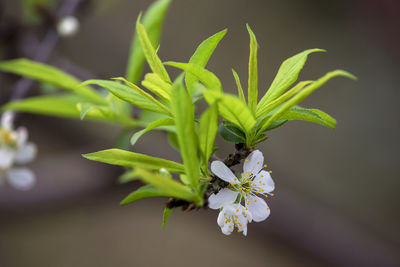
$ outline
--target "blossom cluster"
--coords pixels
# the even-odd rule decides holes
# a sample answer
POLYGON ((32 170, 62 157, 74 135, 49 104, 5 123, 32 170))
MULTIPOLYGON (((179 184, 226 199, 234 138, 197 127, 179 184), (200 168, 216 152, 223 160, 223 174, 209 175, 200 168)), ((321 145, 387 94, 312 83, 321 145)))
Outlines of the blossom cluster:
POLYGON ((14 115, 10 112, 6 112, 1 116, 0 135, 0 185, 5 180, 13 187, 20 190, 28 190, 32 188, 36 180, 35 175, 30 169, 23 167, 14 167, 18 164, 26 164, 33 160, 36 154, 36 145, 28 141, 28 133, 25 127, 20 127, 17 129, 13 129, 13 119, 14 115))
POLYGON ((212 195, 208 199, 210 209, 220 209, 217 222, 224 234, 229 235, 236 227, 238 232, 241 232, 247 236, 247 224, 253 221, 258 222, 265 220, 270 214, 270 209, 264 199, 257 195, 267 197, 268 195, 273 196, 272 191, 276 188, 269 172, 262 169, 266 167, 264 164, 264 156, 259 150, 255 150, 246 158, 243 167, 243 174, 236 176, 222 161, 213 161, 211 164, 211 171, 219 178, 229 183, 229 186, 212 195))

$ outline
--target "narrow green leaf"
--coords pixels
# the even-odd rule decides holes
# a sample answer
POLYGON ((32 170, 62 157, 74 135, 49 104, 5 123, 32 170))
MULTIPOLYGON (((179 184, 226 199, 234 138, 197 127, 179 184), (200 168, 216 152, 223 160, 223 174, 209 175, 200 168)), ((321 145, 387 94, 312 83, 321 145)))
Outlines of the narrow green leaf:
POLYGON ((136 25, 136 29, 141 45, 142 48, 147 61, 152 71, 157 74, 166 82, 171 83, 171 81, 167 72, 159 57, 157 56, 157 52, 154 48, 144 26, 140 22, 140 17, 139 15, 136 25))
POLYGON ((17 59, 6 61, 0 61, 0 70, 11 73, 23 76, 41 82, 48 83, 53 85, 73 92, 86 98, 96 103, 102 104, 106 104, 106 102, 97 92, 92 89, 88 87, 79 87, 80 81, 74 77, 52 66, 37 62, 22 58, 23 59, 17 59))
POLYGON ((147 198, 158 197, 168 197, 168 195, 158 188, 155 187, 151 185, 145 185, 133 192, 123 199, 119 204, 123 206, 129 204, 135 201, 147 198))
POLYGON ((253 114, 250 110, 245 103, 235 96, 227 94, 217 93, 212 91, 208 91, 204 93, 206 101, 211 105, 218 100, 218 108, 219 112, 222 117, 240 127, 242 131, 246 132, 246 137, 250 133, 255 125, 256 121, 253 114))
POLYGON ((150 172, 140 168, 134 170, 135 176, 139 177, 142 181, 151 185, 159 189, 167 195, 176 198, 194 202, 198 205, 202 205, 202 198, 198 196, 188 187, 171 178, 166 177, 155 173, 150 172))
POLYGON ((256 110, 258 93, 257 83, 258 79, 257 60, 257 50, 258 46, 256 38, 253 32, 248 24, 246 24, 246 26, 250 36, 250 53, 249 57, 248 76, 248 104, 251 111, 255 114, 256 110))
POLYGON ((178 137, 177 139, 177 134, 173 132, 168 132, 167 134, 168 140, 168 144, 169 142, 170 146, 174 148, 178 151, 180 150, 179 148, 178 137))
POLYGON ((306 61, 309 54, 316 52, 326 52, 322 49, 310 49, 302 52, 285 60, 281 65, 276 76, 275 77, 270 87, 264 96, 263 96, 258 105, 261 106, 265 105, 269 102, 277 98, 284 92, 297 80, 298 76, 306 61))
POLYGON ((132 83, 121 77, 116 77, 118 78, 112 78, 115 80, 124 82, 126 85, 133 89, 138 93, 161 108, 165 110, 163 111, 170 113, 169 108, 164 105, 159 101, 136 85, 132 83))
POLYGON ((190 181, 192 187, 197 191, 199 183, 199 176, 200 176, 198 159, 197 148, 197 137, 195 132, 194 115, 194 106, 190 97, 182 83, 182 75, 173 83, 172 92, 173 97, 171 100, 171 104, 175 120, 177 136, 181 154, 187 176, 190 181))
POLYGON ((182 69, 189 73, 193 74, 195 76, 210 90, 222 92, 222 86, 220 81, 215 74, 198 65, 193 64, 189 63, 183 63, 173 62, 169 61, 171 62, 166 62, 163 64, 167 65, 182 69))
POLYGON ((165 114, 169 115, 169 109, 155 99, 150 95, 147 97, 134 90, 130 87, 114 81, 102 80, 88 80, 80 85, 83 86, 90 84, 95 84, 104 88, 117 97, 133 105, 143 109, 151 111, 165 114))
POLYGON ((218 132, 218 108, 216 103, 215 103, 207 109, 202 115, 200 119, 199 129, 198 133, 200 150, 202 154, 203 169, 207 171, 207 166, 209 159, 213 153, 215 142, 216 136, 218 132))
POLYGON ((223 139, 229 142, 238 143, 245 143, 246 141, 246 136, 244 132, 236 126, 235 125, 225 121, 219 125, 219 132, 223 139))
MULTIPOLYGON (((144 14, 142 21, 143 25, 145 29, 148 34, 149 39, 153 47, 158 47, 163 23, 165 16, 171 2, 170 0, 157 0, 150 6, 144 14)), ((133 83, 137 83, 142 75, 143 64, 145 59, 145 56, 141 47, 139 39, 136 32, 136 30, 131 44, 129 59, 128 61, 126 74, 127 80, 133 83)))
POLYGON ((96 152, 82 155, 86 158, 90 160, 97 161, 109 164, 121 166, 128 167, 132 168, 139 167, 151 170, 159 170, 160 168, 164 168, 173 173, 177 173, 184 174, 185 170, 183 165, 176 162, 160 158, 153 157, 143 154, 128 151, 117 149, 109 149, 96 152))
POLYGON ((335 128, 336 122, 336 120, 329 115, 322 111, 317 109, 307 109, 296 105, 292 107, 287 111, 280 116, 278 120, 301 120, 308 121, 323 125, 331 128, 335 128))
POLYGON ((267 103, 263 105, 258 105, 257 107, 256 118, 264 117, 265 116, 273 110, 282 104, 287 100, 299 92, 306 86, 312 83, 314 81, 302 81, 297 84, 291 89, 286 92, 274 100, 267 103))
POLYGON ((158 120, 151 123, 144 129, 135 133, 131 138, 130 141, 131 145, 134 145, 141 136, 149 131, 150 131, 161 126, 172 125, 174 125, 174 120, 170 118, 164 118, 159 120, 158 120))
POLYGON ((356 77, 349 73, 341 70, 334 70, 336 71, 329 72, 325 75, 305 88, 281 106, 265 123, 261 128, 259 132, 263 132, 272 122, 279 118, 287 111, 292 107, 296 105, 306 98, 309 95, 324 84, 329 80, 334 77, 338 76, 342 76, 347 77, 352 79, 356 79, 356 77))
POLYGON ((235 81, 237 86, 239 99, 241 99, 245 104, 246 102, 243 90, 241 84, 240 80, 238 75, 234 69, 232 69, 233 77, 234 75, 235 81))
POLYGON ((89 114, 95 115, 97 117, 101 117, 109 119, 113 117, 114 113, 114 112, 110 107, 106 106, 94 105, 96 104, 84 102, 86 103, 78 103, 77 106, 78 111, 79 109, 80 115, 80 119, 82 120, 89 114))
MULTIPOLYGON (((189 63, 201 66, 201 67, 205 67, 209 59, 217 46, 228 30, 225 29, 213 35, 202 42, 197 48, 195 52, 190 59, 189 63)), ((193 95, 193 89, 194 91, 193 85, 198 81, 197 77, 189 72, 185 77, 185 83, 188 91, 190 95, 193 95)))
POLYGON ((166 207, 165 209, 164 207, 163 218, 163 223, 162 228, 164 229, 168 220, 169 217, 172 211, 172 209, 166 207))
POLYGON ((145 78, 141 83, 144 87, 164 100, 169 103, 170 101, 171 88, 171 84, 168 83, 164 81, 156 74, 152 73, 145 74, 145 78))

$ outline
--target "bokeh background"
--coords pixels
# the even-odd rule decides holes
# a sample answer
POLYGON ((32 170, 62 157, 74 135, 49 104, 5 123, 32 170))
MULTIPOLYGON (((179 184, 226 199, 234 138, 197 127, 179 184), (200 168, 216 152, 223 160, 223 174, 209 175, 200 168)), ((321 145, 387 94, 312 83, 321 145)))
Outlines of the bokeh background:
MULTIPOLYGON (((311 266, 400 266, 400 200, 399 89, 400 3, 395 0, 352 0, 348 1, 288 0, 174 0, 166 17, 159 53, 162 60, 187 61, 201 40, 227 27, 228 31, 207 66, 220 77, 225 91, 236 92, 230 68, 235 68, 244 83, 247 79, 248 39, 245 23, 249 23, 257 37, 259 45, 259 84, 261 95, 268 88, 281 62, 296 53, 309 48, 325 48, 327 53, 310 55, 299 79, 316 79, 331 70, 341 68, 359 77, 357 82, 341 78, 330 81, 305 101, 304 106, 324 109, 339 121, 335 130, 304 122, 291 122, 271 133, 268 140, 258 148, 263 151, 276 183, 276 196, 268 201, 273 213, 265 222, 250 224, 247 238, 237 234, 224 236, 216 223, 217 211, 205 210, 186 212, 174 210, 165 230, 161 229, 162 212, 166 199, 143 200, 126 207, 119 207, 119 200, 141 184, 116 185, 115 178, 122 172, 120 168, 84 160, 80 154, 113 147, 121 129, 105 124, 24 114, 20 114, 16 123, 30 128, 30 137, 39 147, 38 157, 30 166, 38 176, 38 184, 32 191, 21 192, 4 185, 0 187, 0 266, 8 267, 25 266, 311 266)), ((49 62, 83 78, 108 78, 123 75, 136 16, 152 2, 143 0, 89 1, 77 15, 81 23, 80 32, 72 38, 60 39, 49 62)), ((1 28, 11 35, 3 39, 0 50, 2 59, 24 56, 24 36, 29 36, 26 31, 41 34, 40 24, 24 24, 22 34, 18 36, 19 27, 10 27, 23 22, 20 1, 2 0, 1 28)), ((180 161, 178 152, 168 146, 165 133, 154 131, 142 138, 132 150, 180 161)), ((6 103, 18 77, 0 73, 0 104, 6 103)), ((232 145, 219 139, 217 156, 224 158, 233 150, 232 145)), ((29 95, 39 94, 37 85, 29 91, 29 95)))

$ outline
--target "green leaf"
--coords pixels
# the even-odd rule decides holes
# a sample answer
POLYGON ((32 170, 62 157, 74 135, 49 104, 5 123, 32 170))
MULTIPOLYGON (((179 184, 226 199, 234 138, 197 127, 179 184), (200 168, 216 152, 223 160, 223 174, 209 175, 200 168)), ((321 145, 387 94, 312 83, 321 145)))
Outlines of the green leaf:
POLYGON ((171 100, 171 105, 175 119, 176 129, 181 156, 183 161, 187 177, 190 181, 192 188, 197 191, 199 183, 199 176, 200 176, 198 159, 197 148, 197 137, 195 132, 194 115, 194 106, 190 97, 182 83, 182 75, 177 78, 173 85, 172 90, 173 97, 171 100))
POLYGON ((157 57, 157 52, 154 48, 144 26, 140 22, 140 15, 137 20, 136 27, 136 29, 140 42, 142 48, 147 61, 152 71, 157 74, 166 82, 171 83, 171 81, 167 72, 162 62, 158 56, 157 57))
POLYGON ((41 82, 48 83, 67 90, 75 92, 75 93, 84 97, 96 103, 102 104, 106 104, 106 102, 97 92, 90 88, 86 87, 79 87, 80 81, 74 77, 54 67, 41 63, 21 58, 23 59, 17 59, 6 61, 0 62, 0 70, 11 73, 23 76, 41 82))
POLYGON ((141 136, 149 131, 150 131, 161 126, 172 125, 174 125, 174 120, 170 118, 164 118, 153 122, 150 124, 144 129, 135 133, 131 138, 130 141, 131 145, 134 145, 141 136))
POLYGON ((123 206, 129 204, 135 201, 147 198, 158 197, 167 197, 168 195, 158 188, 155 187, 151 185, 145 185, 133 192, 123 199, 119 204, 123 206))
POLYGON ((133 105, 143 109, 151 111, 165 114, 169 115, 169 109, 155 99, 150 95, 146 97, 138 92, 127 86, 120 83, 114 81, 102 80, 88 80, 80 85, 83 86, 89 84, 95 84, 104 88, 117 97, 133 105))
MULTIPOLYGON (((195 52, 190 59, 189 63, 201 66, 201 67, 205 67, 209 59, 217 46, 228 30, 225 29, 213 35, 202 42, 197 48, 195 52)), ((194 89, 193 85, 198 81, 197 77, 189 72, 185 77, 185 83, 188 91, 190 95, 193 95, 193 91, 194 89)))
POLYGON ((182 164, 172 161, 160 158, 153 157, 143 154, 128 151, 117 149, 110 149, 82 155, 87 159, 120 166, 134 168, 139 167, 151 170, 159 170, 160 168, 164 168, 173 173, 178 173, 183 174, 185 171, 184 167, 182 164))
POLYGON ((282 104, 287 100, 299 92, 306 86, 312 83, 314 81, 302 81, 297 84, 292 88, 274 100, 267 103, 268 104, 262 105, 258 105, 257 107, 256 118, 264 117, 270 113, 273 110, 282 104))
POLYGON ((260 101, 258 105, 262 106, 275 99, 288 89, 297 79, 299 74, 305 63, 307 59, 308 55, 314 52, 326 52, 322 49, 310 49, 302 52, 285 60, 281 65, 276 76, 267 92, 260 101))
POLYGON ((334 70, 336 71, 329 72, 325 75, 302 90, 289 100, 282 105, 260 128, 259 132, 263 132, 272 122, 278 119, 287 111, 292 107, 296 105, 306 98, 309 95, 324 84, 329 80, 334 77, 338 76, 342 76, 347 77, 352 79, 356 79, 356 77, 349 73, 341 70, 334 70))
POLYGON ((222 92, 222 86, 220 81, 215 74, 198 65, 193 64, 189 63, 182 63, 174 62, 168 61, 170 62, 166 62, 163 64, 167 65, 182 69, 191 74, 192 74, 198 78, 208 89, 215 91, 222 92))
POLYGON ((154 173, 145 170, 140 168, 134 169, 134 174, 144 182, 149 184, 159 189, 163 192, 168 196, 176 198, 195 202, 199 207, 203 203, 202 197, 196 195, 189 187, 184 185, 173 179, 154 173))
POLYGON ((179 151, 179 145, 178 141, 177 134, 172 132, 168 132, 167 135, 168 139, 168 143, 174 148, 179 151))
MULTIPOLYGON (((78 119, 81 117, 81 113, 78 108, 78 104, 88 99, 72 94, 59 94, 61 95, 49 96, 42 96, 26 98, 21 100, 12 101, 1 107, 1 110, 12 110, 36 114, 60 117, 78 119)), ((98 110, 92 110, 87 111, 85 115, 86 119, 97 121, 102 121, 112 123, 119 123, 127 127, 132 127, 137 126, 137 122, 131 118, 116 114, 109 114, 106 116, 98 110)))
MULTIPOLYGON (((148 34, 148 37, 153 47, 158 47, 163 23, 165 16, 171 2, 170 0, 158 0, 153 3, 147 10, 144 15, 142 22, 145 29, 148 34)), ((133 83, 137 83, 142 75, 143 64, 145 59, 145 56, 141 47, 139 39, 136 32, 136 30, 131 44, 129 59, 128 61, 126 74, 127 80, 133 83)))
POLYGON ((336 122, 336 120, 329 115, 322 111, 317 109, 308 109, 298 106, 293 106, 279 117, 279 120, 301 120, 308 121, 323 125, 331 128, 335 128, 336 122))
POLYGON ((155 94, 169 103, 170 101, 171 88, 171 84, 168 83, 164 81, 156 74, 152 73, 149 73, 145 75, 145 79, 141 82, 142 85, 150 91, 155 94))
POLYGON ((86 103, 78 103, 77 106, 78 111, 79 109, 80 115, 80 119, 82 120, 89 114, 94 115, 94 113, 96 117, 102 117, 106 119, 110 119, 114 116, 114 112, 110 107, 106 106, 94 105, 96 104, 84 102, 86 103))
POLYGON ((258 88, 257 87, 258 76, 257 63, 257 50, 258 46, 256 38, 253 32, 247 23, 246 26, 250 36, 250 53, 249 57, 248 76, 248 104, 251 111, 255 114, 257 103, 258 88))
POLYGON ((218 100, 218 108, 219 112, 222 117, 240 127, 242 131, 246 133, 246 137, 248 135, 255 125, 256 121, 253 114, 250 110, 245 103, 235 96, 227 94, 217 93, 212 91, 208 91, 204 93, 206 101, 211 105, 218 100))
POLYGON ((236 126, 235 125, 225 121, 221 123, 219 127, 219 132, 222 137, 227 141, 235 143, 245 143, 246 141, 246 137, 245 133, 236 126))
POLYGON ((163 223, 162 228, 164 229, 168 220, 169 217, 172 211, 172 209, 166 207, 165 209, 164 207, 163 218, 163 223))
POLYGON ((245 104, 246 102, 243 90, 241 85, 240 80, 238 75, 234 69, 232 69, 233 77, 234 75, 235 81, 237 86, 239 99, 241 99, 245 104))
POLYGON ((198 130, 199 145, 202 156, 203 169, 207 171, 207 166, 209 159, 213 153, 215 142, 216 137, 218 130, 218 108, 216 102, 206 110, 202 115, 200 119, 199 132, 198 130))

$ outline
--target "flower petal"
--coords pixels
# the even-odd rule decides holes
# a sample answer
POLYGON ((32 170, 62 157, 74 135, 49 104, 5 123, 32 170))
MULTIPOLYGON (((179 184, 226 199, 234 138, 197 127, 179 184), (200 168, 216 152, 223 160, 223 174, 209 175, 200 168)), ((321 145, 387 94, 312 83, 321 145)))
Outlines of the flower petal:
POLYGON ((251 214, 253 219, 255 222, 259 222, 265 220, 270 214, 270 210, 268 206, 264 200, 263 199, 256 196, 249 195, 247 200, 246 202, 246 206, 251 214))
POLYGON ((2 127, 7 130, 10 131, 12 130, 12 122, 14 117, 14 113, 9 111, 3 114, 1 118, 1 127, 2 127))
POLYGON ((254 175, 258 174, 263 167, 264 159, 263 153, 258 150, 256 150, 252 152, 246 159, 243 166, 243 169, 245 173, 251 173, 254 175))
POLYGON ((269 172, 262 170, 254 179, 253 181, 256 185, 258 187, 262 190, 260 190, 261 192, 259 193, 269 193, 273 191, 275 187, 274 181, 273 181, 269 172))
POLYGON ((237 178, 229 168, 221 161, 213 161, 211 164, 211 170, 216 176, 225 181, 231 184, 239 184, 239 180, 237 178))
POLYGON ((7 172, 7 179, 10 184, 15 188, 21 190, 27 190, 31 189, 34 185, 36 180, 35 174, 29 169, 25 168, 14 168, 16 169, 12 169, 7 172))
POLYGON ((17 130, 18 135, 17 138, 17 143, 18 147, 20 147, 24 146, 28 138, 28 132, 26 128, 24 127, 19 127, 17 130))
POLYGON ((36 155, 37 151, 36 145, 33 143, 27 143, 27 144, 19 148, 15 157, 15 162, 20 164, 24 164, 29 162, 33 160, 36 155))
POLYGON ((0 169, 7 169, 11 167, 13 163, 15 155, 15 151, 7 147, 3 147, 1 148, 0 149, 0 169))
POLYGON ((224 206, 225 205, 233 203, 236 199, 239 193, 240 192, 233 191, 227 188, 225 188, 221 190, 216 194, 212 194, 208 199, 209 205, 208 203, 209 208, 214 209, 218 209, 224 206))

